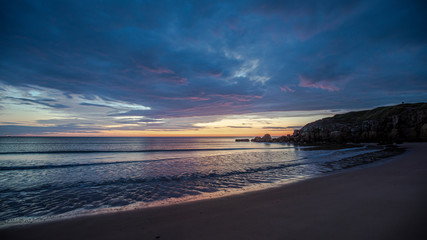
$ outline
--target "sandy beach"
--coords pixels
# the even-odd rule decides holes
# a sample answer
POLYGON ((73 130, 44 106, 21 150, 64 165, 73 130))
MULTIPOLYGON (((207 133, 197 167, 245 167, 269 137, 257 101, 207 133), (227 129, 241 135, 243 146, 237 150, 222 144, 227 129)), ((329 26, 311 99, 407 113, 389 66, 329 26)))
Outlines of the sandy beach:
POLYGON ((424 225, 427 221, 427 143, 412 143, 401 145, 409 149, 404 153, 385 163, 365 168, 352 170, 265 190, 220 198, 161 207, 98 215, 80 217, 52 222, 33 224, 4 228, 0 230, 0 239, 427 239, 427 230, 424 225))

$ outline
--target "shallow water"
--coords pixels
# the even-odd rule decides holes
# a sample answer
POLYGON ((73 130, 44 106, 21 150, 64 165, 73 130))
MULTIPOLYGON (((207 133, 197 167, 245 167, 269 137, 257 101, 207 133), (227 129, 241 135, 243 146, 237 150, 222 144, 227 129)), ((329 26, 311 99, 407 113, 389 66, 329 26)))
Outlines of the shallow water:
POLYGON ((199 199, 212 193, 227 192, 235 192, 260 186, 271 186, 278 182, 298 180, 337 170, 328 168, 326 162, 333 162, 348 157, 377 150, 363 147, 335 150, 318 150, 306 151, 304 147, 299 147, 288 144, 277 144, 242 142, 235 142, 233 138, 93 138, 9 137, 0 139, 0 224, 18 223, 66 214, 77 214, 94 210, 131 206, 137 204, 150 204, 172 199, 185 199, 194 195, 199 199))

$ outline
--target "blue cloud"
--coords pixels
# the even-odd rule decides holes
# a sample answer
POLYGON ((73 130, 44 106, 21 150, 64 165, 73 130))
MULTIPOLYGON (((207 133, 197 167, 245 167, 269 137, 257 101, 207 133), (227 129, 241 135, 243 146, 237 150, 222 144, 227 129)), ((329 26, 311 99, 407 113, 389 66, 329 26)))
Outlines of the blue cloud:
POLYGON ((71 124, 66 125, 50 126, 33 126, 11 125, 0 125, 0 131, 1 135, 27 135, 25 134, 34 135, 41 135, 50 134, 55 133, 53 134, 70 133, 76 132, 79 133, 97 133, 104 129, 92 127, 82 127, 77 125, 71 124))
MULTIPOLYGON (((1 1, 0 18, 0 80, 14 86, 39 86, 61 90, 65 95, 76 94, 101 97, 151 107, 150 111, 133 110, 115 115, 162 117, 200 116, 286 110, 344 109, 371 107, 404 101, 424 101, 427 97, 427 26, 424 15, 425 3, 421 1, 304 1, 212 1, 208 3, 197 1, 19 1, 1 1)), ((55 108, 68 107, 47 101, 38 101, 39 104, 55 108)))
POLYGON ((53 108, 61 109, 64 108, 68 108, 70 107, 63 104, 57 103, 56 104, 54 99, 36 99, 18 98, 14 98, 8 97, 8 98, 21 102, 21 104, 31 105, 32 104, 37 104, 53 108))

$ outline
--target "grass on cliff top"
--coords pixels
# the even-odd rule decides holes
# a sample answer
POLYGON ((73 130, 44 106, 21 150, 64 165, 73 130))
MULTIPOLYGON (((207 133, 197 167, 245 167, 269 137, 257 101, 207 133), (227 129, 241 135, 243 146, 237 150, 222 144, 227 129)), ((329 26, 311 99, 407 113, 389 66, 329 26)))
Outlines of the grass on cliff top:
POLYGON ((395 115, 397 115, 410 110, 416 110, 427 109, 427 103, 417 103, 413 104, 401 104, 393 106, 385 107, 380 107, 370 110, 351 112, 343 114, 339 114, 329 119, 341 122, 348 122, 348 123, 361 121, 377 119, 381 119, 395 115))

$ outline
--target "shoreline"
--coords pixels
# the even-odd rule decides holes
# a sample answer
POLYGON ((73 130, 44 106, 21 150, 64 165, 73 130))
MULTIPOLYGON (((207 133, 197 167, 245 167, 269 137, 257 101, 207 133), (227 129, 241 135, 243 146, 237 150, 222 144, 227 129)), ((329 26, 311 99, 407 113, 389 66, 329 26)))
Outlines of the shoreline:
MULTIPOLYGON (((384 164, 372 165, 317 177, 280 186, 253 192, 249 192, 212 199, 207 199, 181 203, 172 205, 131 210, 119 212, 90 215, 48 222, 12 226, 0 229, 1 239, 54 239, 60 237, 66 239, 84 238, 99 239, 135 238, 154 239, 158 237, 167 239, 186 238, 184 239, 247 238, 251 239, 270 238, 304 239, 322 237, 333 239, 350 239, 389 239, 400 235, 389 235, 384 227, 397 225, 384 224, 377 230, 369 228, 372 236, 360 234, 344 235, 351 227, 343 232, 340 219, 350 221, 345 215, 352 212, 358 223, 366 217, 373 217, 388 222, 392 213, 397 209, 391 208, 384 212, 388 217, 370 216, 369 212, 375 213, 390 202, 397 193, 404 201, 408 211, 399 212, 400 216, 409 214, 418 215, 413 210, 416 205, 420 213, 427 213, 426 208, 419 203, 427 200, 426 186, 415 184, 421 198, 402 197, 402 193, 392 191, 394 187, 406 183, 414 188, 414 181, 427 184, 427 164, 421 160, 427 153, 427 143, 410 143, 403 145, 409 148, 406 153, 387 159, 384 164), (402 176, 385 175, 386 182, 366 181, 388 171, 398 173, 403 170, 410 172, 416 171, 423 174, 408 174, 404 176, 412 181, 400 182, 402 176), (371 205, 361 205, 355 199, 360 198, 366 202, 364 186, 377 189, 378 193, 367 191, 375 195, 381 193, 387 197, 375 196, 371 205), (405 166, 413 162, 422 163, 422 167, 405 166), (309 237, 307 231, 301 231, 305 228, 315 230, 309 237), (341 201, 343 197, 348 201, 348 206, 341 201), (325 225, 324 221, 330 225, 320 228, 316 225, 325 225), (357 213, 359 208, 370 210, 357 213), (358 195, 350 194, 357 189, 358 195), (361 182, 368 183, 361 186, 361 182), (333 232, 330 228, 337 228, 333 232), (388 181, 394 182, 391 186, 388 181), (355 195, 352 198, 346 195, 355 195), (101 229, 110 229, 102 232, 101 229), (348 187, 354 185, 354 189, 348 187), (337 188, 341 191, 332 190, 337 188)), ((405 225, 416 236, 423 228, 417 230, 405 225)), ((414 221, 411 226, 424 223, 421 221, 414 221)), ((408 193, 407 188, 398 188, 402 192, 408 193)), ((416 216, 423 220, 427 220, 425 216, 416 216)), ((401 217, 400 220, 415 220, 401 217)), ((372 225, 381 225, 375 220, 372 225)), ((395 231, 399 228, 394 227, 391 231, 395 231)))
POLYGON ((210 200, 237 195, 277 188, 304 181, 352 170, 369 167, 373 164, 382 164, 386 158, 392 158, 406 151, 405 149, 395 146, 389 147, 373 145, 370 143, 364 143, 360 145, 350 144, 343 145, 337 144, 307 146, 303 151, 322 150, 345 150, 363 148, 377 149, 377 151, 359 154, 351 157, 347 157, 336 161, 323 163, 331 170, 315 175, 283 179, 279 181, 268 183, 260 183, 235 189, 228 190, 221 190, 214 192, 175 198, 171 198, 150 202, 139 202, 124 206, 111 207, 105 208, 81 210, 77 210, 57 215, 51 216, 32 217, 12 219, 7 220, 0 223, 0 230, 6 228, 38 224, 47 224, 52 222, 69 220, 74 218, 85 217, 123 212, 176 205, 206 200, 210 200))

